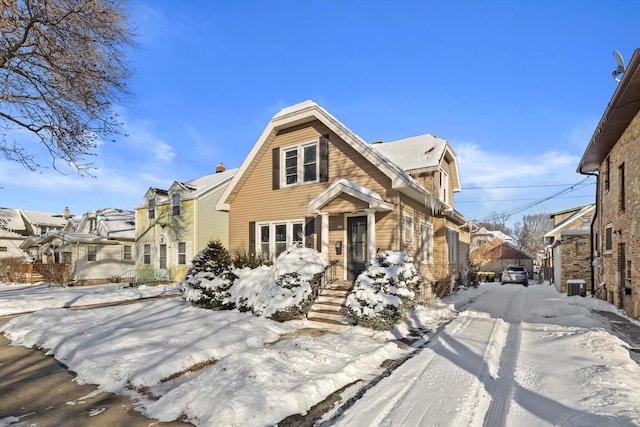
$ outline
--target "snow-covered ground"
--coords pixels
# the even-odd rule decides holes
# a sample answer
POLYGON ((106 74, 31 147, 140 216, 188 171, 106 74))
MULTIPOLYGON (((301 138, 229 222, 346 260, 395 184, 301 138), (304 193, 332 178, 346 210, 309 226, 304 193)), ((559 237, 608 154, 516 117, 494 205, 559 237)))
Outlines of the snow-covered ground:
MULTIPOLYGON (((218 312, 191 307, 179 297, 77 311, 53 307, 109 301, 97 288, 42 289, 32 286, 0 286, 0 313, 41 309, 35 313, 17 317, 1 328, 14 345, 41 346, 78 374, 77 382, 98 384, 99 389, 132 395, 146 415, 168 421, 181 417, 199 425, 273 425, 292 414, 303 414, 337 390, 344 388, 337 405, 326 413, 321 422, 330 425, 605 425, 640 425, 640 368, 631 358, 624 342, 607 332, 607 324, 590 309, 614 310, 609 304, 591 298, 565 297, 546 284, 526 288, 516 285, 482 284, 479 288, 463 291, 442 301, 434 300, 412 311, 407 321, 412 328, 431 331, 428 345, 423 335, 409 346, 396 340, 409 336, 409 325, 403 325, 391 332, 375 332, 354 326, 337 333, 313 334, 304 329, 304 321, 279 323, 235 311, 218 312), (405 358, 405 363, 381 376, 391 361, 405 358), (19 307, 26 298, 32 302, 19 307)), ((110 288, 113 298, 122 301, 124 293, 137 290, 110 288)), ((174 292, 170 287, 158 292, 174 292)))

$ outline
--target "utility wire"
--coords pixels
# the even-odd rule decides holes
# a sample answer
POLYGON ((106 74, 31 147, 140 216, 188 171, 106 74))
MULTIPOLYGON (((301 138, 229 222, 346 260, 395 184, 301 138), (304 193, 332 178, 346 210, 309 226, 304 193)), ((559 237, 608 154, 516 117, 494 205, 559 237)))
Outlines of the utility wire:
MULTIPOLYGON (((576 185, 574 184, 542 184, 538 185, 530 185, 508 186, 496 186, 474 187, 463 187, 463 190, 476 190, 497 189, 504 189, 527 188, 532 188, 555 187, 562 187, 576 185)), ((587 184, 585 185, 595 185, 595 181, 587 184)))
POLYGON ((578 190, 587 186, 592 184, 591 183, 583 184, 592 177, 587 175, 584 179, 558 192, 551 195, 524 205, 500 212, 492 214, 492 215, 479 220, 481 222, 490 220, 496 217, 504 218, 505 220, 518 213, 523 212, 531 208, 554 198, 556 198, 566 193, 578 190))

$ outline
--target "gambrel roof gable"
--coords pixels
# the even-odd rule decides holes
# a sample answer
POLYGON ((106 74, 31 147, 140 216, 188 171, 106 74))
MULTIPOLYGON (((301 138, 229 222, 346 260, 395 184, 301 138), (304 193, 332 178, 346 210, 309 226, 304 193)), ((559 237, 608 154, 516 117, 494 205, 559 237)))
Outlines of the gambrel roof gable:
POLYGON ((318 120, 391 179, 392 187, 413 198, 422 201, 434 212, 440 212, 444 206, 440 200, 415 181, 412 177, 399 166, 377 151, 328 112, 313 101, 305 101, 282 110, 273 117, 261 134, 216 205, 216 209, 229 211, 230 204, 239 190, 243 181, 251 172, 257 160, 265 155, 271 143, 280 130, 288 128, 318 120))

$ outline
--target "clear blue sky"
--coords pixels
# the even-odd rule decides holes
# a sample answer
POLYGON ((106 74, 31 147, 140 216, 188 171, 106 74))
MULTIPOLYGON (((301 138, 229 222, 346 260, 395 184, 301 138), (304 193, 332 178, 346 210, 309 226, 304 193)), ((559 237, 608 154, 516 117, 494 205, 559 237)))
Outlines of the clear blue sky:
POLYGON ((618 49, 627 61, 639 44, 640 1, 362 1, 153 1, 132 1, 129 6, 139 45, 129 57, 135 75, 130 84, 134 95, 119 107, 129 136, 114 143, 101 144, 93 161, 96 178, 61 174, 50 169, 35 174, 0 158, 0 206, 59 212, 67 205, 75 215, 102 207, 134 209, 150 186, 168 188, 174 180, 187 180, 213 172, 218 161, 230 168, 239 166, 272 116, 284 107, 312 98, 366 141, 396 139, 430 132, 449 141, 458 156, 463 190, 456 195, 456 209, 473 220, 506 211, 515 212, 509 221, 519 220, 525 213, 550 212, 594 201, 594 184, 562 195, 522 212, 516 212, 531 202, 554 194, 585 178, 574 171, 616 85, 610 74, 617 67, 612 52, 618 49), (531 187, 478 189, 482 187, 519 187, 531 187))

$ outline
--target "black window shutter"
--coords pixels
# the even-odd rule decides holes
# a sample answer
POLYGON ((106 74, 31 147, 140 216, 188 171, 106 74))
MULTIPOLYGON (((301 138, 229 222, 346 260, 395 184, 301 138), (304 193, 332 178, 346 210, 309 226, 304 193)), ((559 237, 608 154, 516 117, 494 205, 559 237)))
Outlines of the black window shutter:
POLYGON ((272 148, 272 168, 273 166, 272 175, 272 189, 275 190, 279 189, 280 177, 279 163, 280 161, 280 153, 279 155, 280 149, 278 148, 272 148))
POLYGON ((255 255, 255 222, 253 222, 255 221, 249 222, 249 246, 248 251, 249 255, 255 255))
POLYGON ((319 144, 319 151, 320 155, 319 164, 319 182, 327 182, 329 178, 329 162, 328 155, 329 157, 328 142, 329 142, 328 135, 320 137, 319 144))
POLYGON ((315 224, 314 223, 314 217, 306 217, 305 220, 305 247, 309 248, 313 248, 313 235, 315 230, 314 229, 315 224))

